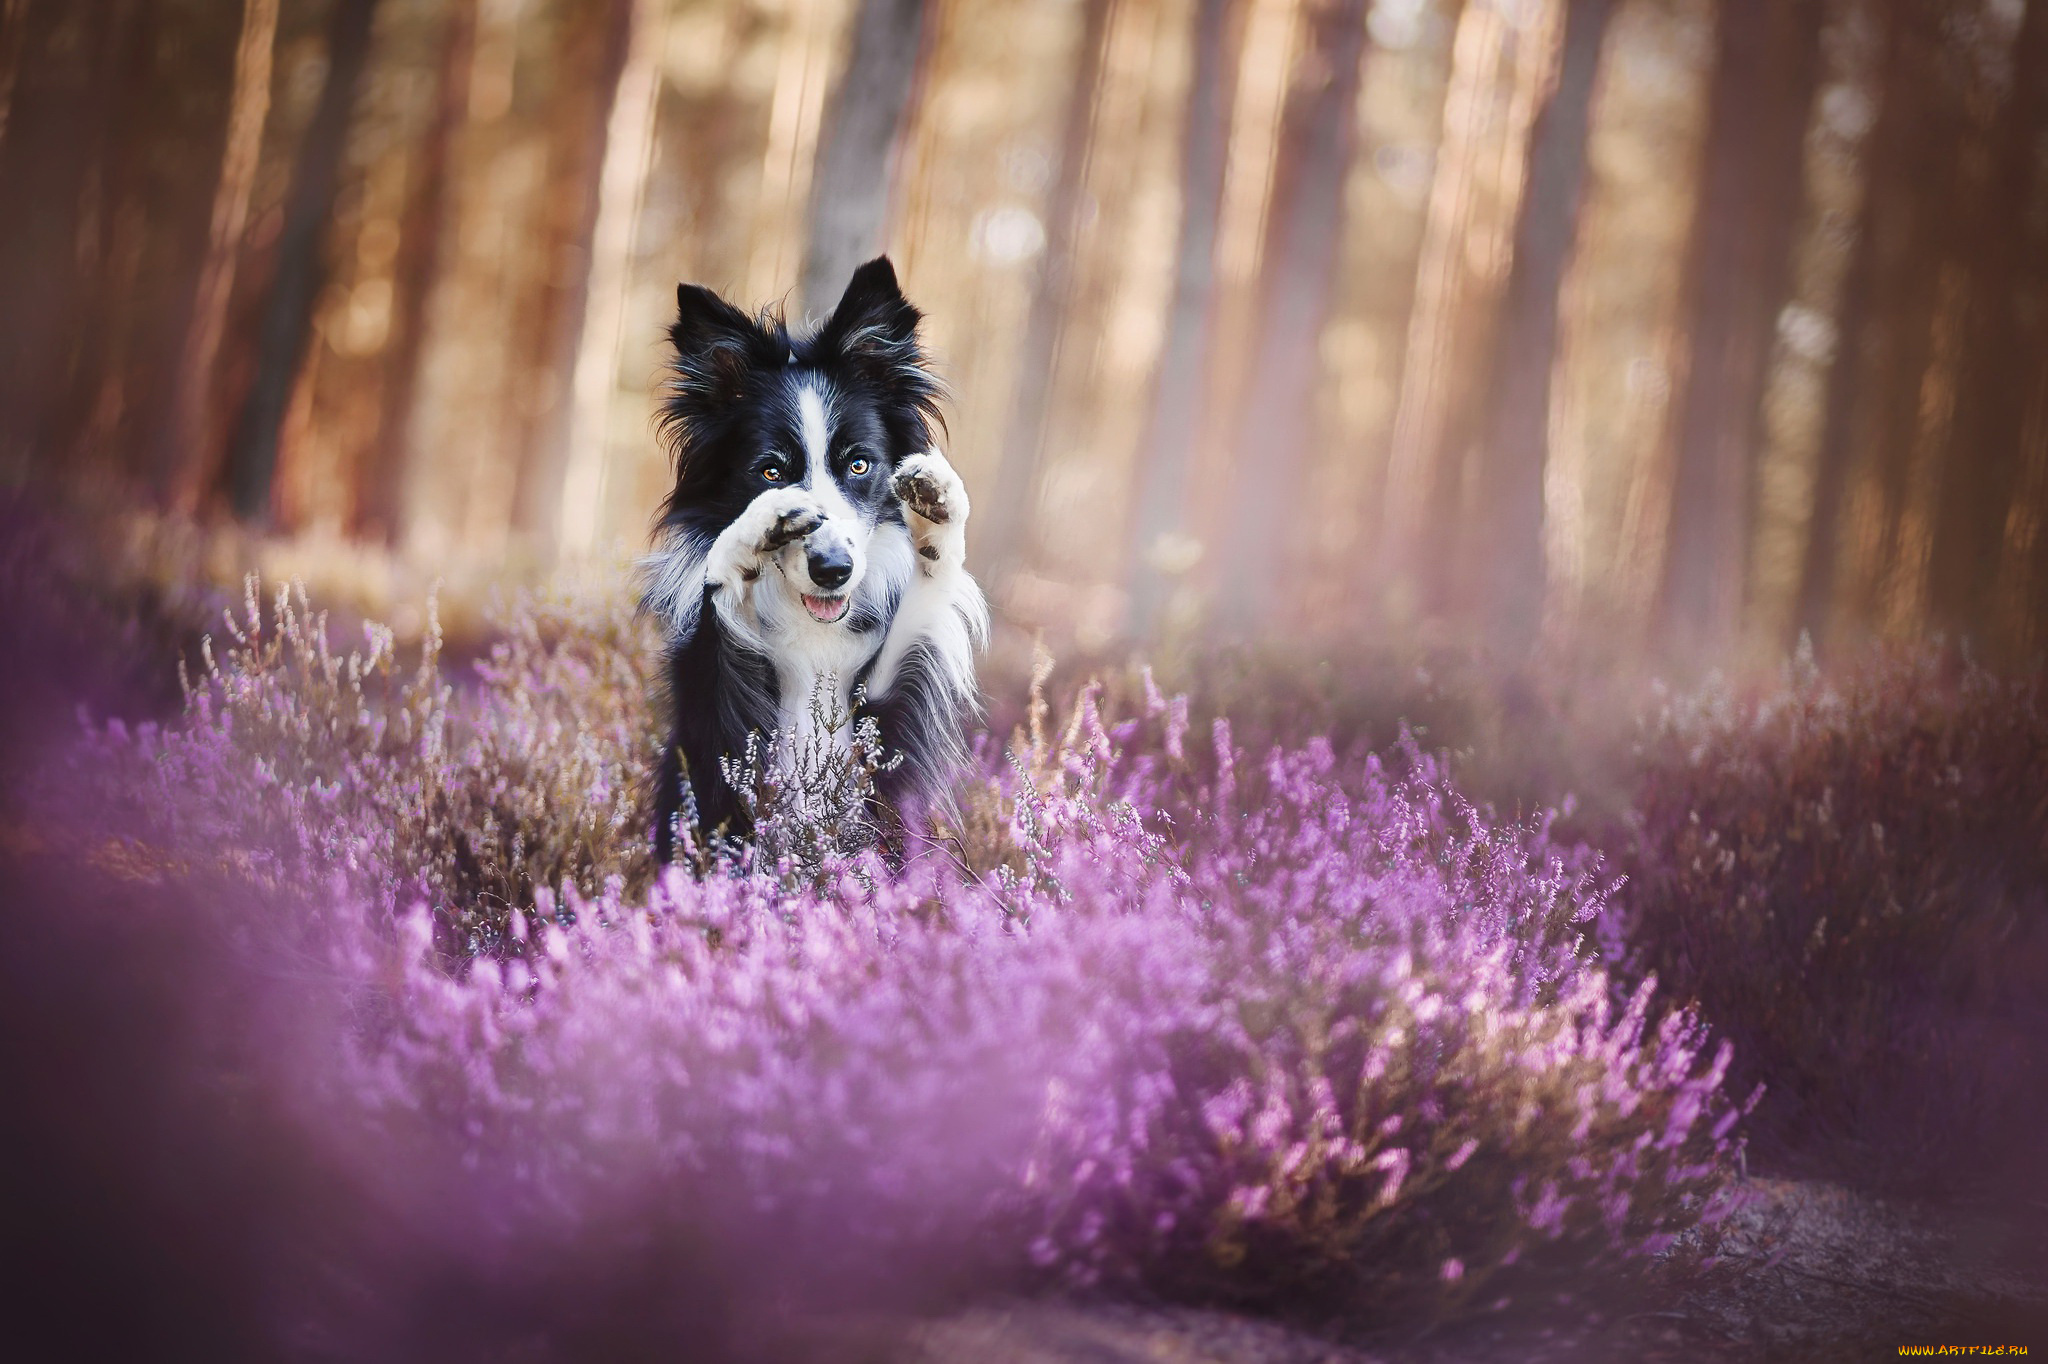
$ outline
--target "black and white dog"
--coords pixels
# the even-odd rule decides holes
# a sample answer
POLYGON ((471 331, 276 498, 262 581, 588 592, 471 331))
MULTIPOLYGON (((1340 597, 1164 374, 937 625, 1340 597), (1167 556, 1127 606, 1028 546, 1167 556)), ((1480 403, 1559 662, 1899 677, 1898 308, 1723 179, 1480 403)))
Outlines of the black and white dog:
POLYGON ((810 335, 793 334, 773 312, 750 318, 705 288, 681 285, 672 337, 676 364, 662 420, 676 451, 677 480, 659 523, 656 553, 646 562, 645 605, 665 622, 673 730, 658 779, 656 849, 664 863, 673 856, 678 819, 694 813, 698 834, 747 835, 746 813, 720 764, 740 760, 754 734, 772 751, 811 731, 819 688, 826 707, 876 719, 884 748, 902 760, 879 778, 880 796, 893 805, 941 796, 965 757, 963 726, 978 704, 974 660, 988 633, 986 602, 963 562, 969 503, 962 481, 932 441, 941 389, 916 336, 921 314, 904 298, 886 257, 861 266, 829 320, 810 335))

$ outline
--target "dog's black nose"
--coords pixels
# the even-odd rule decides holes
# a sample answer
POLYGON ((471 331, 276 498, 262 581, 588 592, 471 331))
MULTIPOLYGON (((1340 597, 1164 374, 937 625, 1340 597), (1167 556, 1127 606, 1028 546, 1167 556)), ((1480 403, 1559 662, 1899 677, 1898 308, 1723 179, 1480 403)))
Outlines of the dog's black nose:
POLYGON ((808 574, 815 585, 829 591, 843 586, 852 575, 852 558, 846 546, 836 543, 806 548, 808 574))

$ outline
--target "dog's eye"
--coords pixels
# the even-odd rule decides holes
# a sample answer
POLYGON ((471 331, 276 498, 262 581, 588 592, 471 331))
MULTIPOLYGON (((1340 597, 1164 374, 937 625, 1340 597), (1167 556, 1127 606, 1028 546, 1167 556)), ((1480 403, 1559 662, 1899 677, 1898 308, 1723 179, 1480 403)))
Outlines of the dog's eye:
POLYGON ((847 473, 852 476, 861 476, 866 474, 872 466, 869 459, 865 457, 856 457, 847 464, 847 473))
POLYGON ((781 482, 785 477, 785 472, 781 465, 769 465, 761 470, 761 477, 771 483, 781 482))

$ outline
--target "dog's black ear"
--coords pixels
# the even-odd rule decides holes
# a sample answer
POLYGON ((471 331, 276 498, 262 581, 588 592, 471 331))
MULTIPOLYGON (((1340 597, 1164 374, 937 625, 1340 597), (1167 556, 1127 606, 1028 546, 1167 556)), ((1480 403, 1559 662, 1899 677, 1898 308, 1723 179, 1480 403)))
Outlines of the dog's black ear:
POLYGON ((814 351, 822 357, 835 357, 868 381, 901 397, 926 425, 937 423, 941 384, 931 370, 917 335, 922 314, 904 298, 891 263, 885 255, 863 264, 854 273, 838 305, 815 339, 814 351))
POLYGON ((850 354, 864 346, 883 346, 896 349, 915 348, 921 314, 904 298, 891 262, 883 255, 861 265, 854 273, 833 314, 821 333, 820 340, 830 339, 842 353, 850 354))
POLYGON ((736 398, 740 379, 753 366, 774 362, 772 338, 750 318, 707 288, 683 283, 677 290, 678 314, 669 334, 675 349, 679 395, 701 404, 736 398))

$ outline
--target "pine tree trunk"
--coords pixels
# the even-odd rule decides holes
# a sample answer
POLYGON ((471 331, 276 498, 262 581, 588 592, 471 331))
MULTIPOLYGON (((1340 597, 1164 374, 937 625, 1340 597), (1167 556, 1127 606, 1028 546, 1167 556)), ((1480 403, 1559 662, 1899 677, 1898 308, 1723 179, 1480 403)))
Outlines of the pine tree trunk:
POLYGON ((635 16, 635 0, 603 0, 584 35, 588 53, 562 59, 577 72, 568 108, 555 113, 557 134, 549 159, 550 208, 536 246, 546 267, 534 311, 528 362, 513 382, 528 394, 538 394, 515 495, 513 523, 534 550, 551 551, 558 527, 560 501, 569 462, 567 443, 573 416, 573 376, 587 310, 592 260, 590 248, 597 222, 608 134, 630 48, 635 16))
POLYGON ((298 155, 287 196, 275 267, 259 333, 257 370, 229 451, 227 478, 230 503, 237 517, 258 524, 268 521, 281 427, 309 344, 314 307, 326 277, 326 243, 357 93, 368 59, 377 0, 337 0, 329 23, 326 79, 298 155))
POLYGON ((1851 621, 1877 632, 1902 622, 1905 593, 1915 586, 1901 559, 1909 523, 1922 509, 1915 505, 1915 463, 1921 442, 1927 380, 1940 359, 1936 332, 1944 306, 1944 278, 1951 209, 1962 181, 1962 121, 1966 105, 1945 72, 1946 8, 1929 0, 1901 0, 1905 64, 1900 93, 1913 112, 1902 128, 1898 179, 1879 223, 1880 264, 1870 329, 1880 346, 1878 364, 1865 391, 1862 461, 1866 497, 1847 511, 1853 519, 1846 598, 1851 621))
POLYGON ((1022 557, 1036 502, 1054 368, 1071 292, 1074 256, 1079 235, 1095 109, 1117 0, 1085 0, 1074 80, 1068 90, 1053 189, 1047 207, 1047 243, 1037 262, 1030 309, 1018 357, 1011 415, 993 492, 979 513, 984 519, 976 554, 991 582, 1001 580, 1022 557))
POLYGON ((1807 537, 1793 621, 1796 631, 1823 645, 1836 620, 1842 550, 1842 531, 1856 441, 1854 429, 1860 409, 1866 371, 1874 367, 1881 351, 1871 328, 1881 262, 1879 223, 1885 200, 1894 192, 1902 138, 1911 116, 1901 89, 1905 76, 1902 24, 1894 17, 1888 23, 1876 122, 1865 144, 1864 187, 1852 251, 1835 320, 1837 347, 1828 378, 1807 537))
POLYGON ((833 307, 855 267, 884 250, 899 147, 908 121, 930 0, 860 0, 847 67, 825 113, 823 137, 811 189, 808 236, 800 296, 801 306, 812 315, 823 316, 833 307))
POLYGON ((2037 354, 2025 440, 2023 495, 2026 499, 2013 520, 2026 529, 2020 534, 2007 533, 2004 589, 2009 611, 2007 623, 2016 656, 2038 656, 2048 648, 2048 349, 2037 354))
POLYGON ((614 100, 601 174, 598 211, 592 233, 585 316, 572 374, 568 461, 558 523, 558 552, 571 556, 586 554, 596 546, 604 524, 611 459, 610 437, 639 221, 654 160, 654 128, 661 82, 658 12, 650 0, 640 0, 626 65, 614 100))
POLYGON ((213 404, 216 370, 225 331, 269 109, 278 0, 245 0, 228 117, 210 219, 207 247, 193 297, 173 387, 169 420, 165 422, 156 460, 158 489, 188 511, 196 504, 207 476, 218 465, 211 452, 218 435, 213 404))
POLYGON ((1887 34, 1879 114, 1872 134, 1856 248, 1837 325, 1841 343, 1830 380, 1797 623, 1822 643, 1875 623, 1882 572, 1893 552, 1909 457, 1915 441, 1940 261, 1939 210, 1947 208, 1956 173, 1955 144, 1944 135, 1939 49, 1940 13, 1931 0, 1894 0, 1886 6, 1887 34))
POLYGON ((2038 153, 2048 132, 2048 3, 2028 4, 2013 50, 2013 81, 1992 129, 1989 170, 1958 240, 1960 255, 1971 271, 1971 310, 1948 476, 1943 483, 1931 568, 1933 616, 1945 626, 1979 637, 1994 625, 1996 588, 2009 505, 2019 479, 2034 370, 2048 338, 2041 311, 2048 306, 2048 231, 2043 224, 2048 188, 2038 153))
POLYGON ((1130 570, 1132 631, 1142 637, 1157 631, 1180 563, 1175 537, 1184 533, 1188 475, 1204 415, 1202 397, 1210 350, 1210 323, 1215 291, 1215 255, 1228 142, 1229 89, 1226 42, 1231 0, 1195 0, 1194 65, 1182 150, 1182 213, 1174 288, 1153 398, 1153 414, 1143 451, 1130 545, 1135 558, 1130 570))
POLYGON ((1362 0, 1329 0, 1312 15, 1310 40, 1284 119, 1260 289, 1260 317, 1250 386, 1234 446, 1236 499, 1228 518, 1218 583, 1220 624, 1238 634, 1285 624, 1271 615, 1282 575, 1298 550, 1299 529, 1290 535, 1289 519, 1302 517, 1309 446, 1315 437, 1321 366, 1319 343, 1334 289, 1361 70, 1365 58, 1367 6, 1362 0))
POLYGON ((1777 319, 1789 292, 1792 245, 1801 202, 1806 125, 1817 83, 1822 7, 1818 0, 1723 0, 1699 199, 1686 288, 1689 351, 1676 433, 1676 465, 1661 605, 1664 633, 1687 653, 1711 652, 1735 639, 1745 599, 1754 477, 1761 434, 1761 407, 1777 319))
MULTIPOLYGON (((68 358, 64 385, 52 392, 43 455, 86 484, 114 476, 138 493, 149 485, 146 455, 120 439, 148 366, 135 356, 139 318, 135 300, 146 290, 141 274, 153 153, 162 153, 151 137, 159 125, 163 87, 154 79, 164 16, 158 8, 141 3, 118 28, 121 41, 107 52, 109 76, 94 96, 105 106, 88 137, 67 150, 91 169, 82 199, 72 292, 50 348, 68 358)), ((203 62, 203 44, 194 42, 191 55, 203 62)))
POLYGON ((1549 451, 1550 397, 1558 343, 1560 294, 1576 237, 1583 195, 1595 81, 1614 5, 1611 0, 1576 0, 1568 6, 1556 81, 1535 121, 1500 330, 1495 344, 1490 438, 1481 451, 1481 504, 1463 560, 1487 576, 1481 596, 1493 639, 1511 653, 1528 648, 1540 630, 1545 581, 1544 480, 1549 451))
POLYGON ((1455 551, 1472 510, 1474 459, 1484 438, 1488 369, 1502 322, 1507 271, 1496 258, 1518 219, 1534 118, 1554 74, 1558 22, 1571 0, 1548 0, 1510 10, 1490 3, 1466 3, 1459 13, 1422 249, 1419 258, 1381 504, 1380 570, 1389 586, 1406 584, 1427 613, 1454 607, 1463 577, 1455 551))
POLYGON ((46 0, 18 15, 21 64, 11 100, 5 140, 0 142, 0 213, 5 215, 5 249, 0 251, 0 470, 63 467, 53 448, 64 444, 79 377, 77 366, 94 361, 87 335, 96 300, 96 275, 105 263, 100 247, 106 231, 105 195, 124 78, 143 21, 138 0, 99 0, 73 8, 46 0))
POLYGON ((352 518, 354 532, 366 539, 395 546, 400 536, 404 486, 411 453, 411 424, 424 350, 426 308, 441 266, 452 183, 450 152, 468 111, 477 19, 477 0, 452 0, 444 24, 434 107, 411 171, 394 270, 391 332, 385 348, 376 435, 357 471, 352 518))
POLYGON ((12 99, 26 45, 30 0, 0 0, 0 143, 5 141, 12 99))

